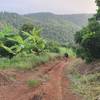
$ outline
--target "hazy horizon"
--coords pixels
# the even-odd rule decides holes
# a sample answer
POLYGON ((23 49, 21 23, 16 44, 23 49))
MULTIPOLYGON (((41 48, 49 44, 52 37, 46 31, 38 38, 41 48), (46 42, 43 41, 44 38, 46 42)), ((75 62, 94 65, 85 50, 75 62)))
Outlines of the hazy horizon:
POLYGON ((17 14, 22 15, 35 14, 48 14, 61 15, 72 15, 85 14, 95 14, 95 12, 93 13, 70 13, 66 14, 68 13, 64 14, 59 14, 51 12, 35 12, 25 13, 21 13, 8 11, 0 11, 0 13, 9 13, 13 14, 13 13, 17 14))
POLYGON ((75 2, 72 1, 74 0, 58 0, 60 1, 56 0, 43 0, 41 3, 41 0, 27 0, 29 1, 21 0, 0 0, 0 12, 5 12, 3 11, 8 12, 22 14, 37 13, 51 13, 60 15, 64 14, 62 15, 69 14, 83 14, 87 13, 85 14, 95 13, 96 11, 96 7, 95 0, 75 0, 75 2))

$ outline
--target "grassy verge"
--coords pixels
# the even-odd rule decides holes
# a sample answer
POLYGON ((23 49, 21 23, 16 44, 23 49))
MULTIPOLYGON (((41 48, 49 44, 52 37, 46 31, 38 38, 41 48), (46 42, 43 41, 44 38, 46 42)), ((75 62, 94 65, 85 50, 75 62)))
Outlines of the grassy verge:
POLYGON ((70 57, 76 57, 76 55, 75 51, 71 48, 67 48, 66 51, 70 57))
POLYGON ((55 53, 48 53, 44 54, 38 55, 30 54, 26 55, 28 54, 20 54, 11 59, 5 58, 0 58, 0 69, 7 69, 11 68, 20 69, 30 69, 36 67, 36 65, 37 65, 41 63, 47 62, 48 60, 53 58, 57 56, 59 56, 55 53))
POLYGON ((69 77, 72 82, 72 89, 75 89, 73 90, 83 96, 84 100, 99 100, 100 98, 100 72, 94 73, 93 74, 91 73, 92 74, 82 75, 80 74, 77 69, 80 64, 81 66, 81 64, 80 60, 76 60, 76 63, 75 60, 73 64, 71 64, 69 71, 70 69, 69 76, 69 77))
POLYGON ((71 48, 59 47, 59 54, 61 55, 65 55, 63 54, 68 53, 69 57, 76 57, 76 53, 75 53, 74 49, 71 48))

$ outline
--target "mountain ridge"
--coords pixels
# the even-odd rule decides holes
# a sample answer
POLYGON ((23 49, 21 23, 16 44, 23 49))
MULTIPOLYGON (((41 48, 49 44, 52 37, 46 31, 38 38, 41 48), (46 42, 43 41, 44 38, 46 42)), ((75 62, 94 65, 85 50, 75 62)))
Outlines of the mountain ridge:
POLYGON ((20 29, 20 27, 24 24, 31 23, 29 24, 37 25, 41 26, 43 29, 42 34, 41 32, 42 37, 48 40, 51 40, 56 41, 62 44, 69 43, 74 43, 74 35, 76 31, 77 31, 87 24, 88 20, 92 15, 93 14, 79 14, 63 15, 58 15, 51 13, 34 13, 21 15, 16 13, 2 12, 0 14, 0 27, 3 26, 1 27, 5 26, 2 24, 6 24, 7 23, 11 25, 16 29, 20 29))

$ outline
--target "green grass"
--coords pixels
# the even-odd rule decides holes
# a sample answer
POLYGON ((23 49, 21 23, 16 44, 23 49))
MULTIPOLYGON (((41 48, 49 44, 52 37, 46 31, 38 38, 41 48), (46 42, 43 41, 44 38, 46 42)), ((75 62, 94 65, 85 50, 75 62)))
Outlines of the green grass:
POLYGON ((64 47, 59 47, 59 52, 62 56, 65 52, 66 54, 66 48, 64 47))
POLYGON ((39 55, 31 54, 22 54, 24 53, 20 54, 16 56, 11 59, 5 58, 0 58, 0 69, 7 69, 11 68, 20 69, 30 69, 35 67, 39 64, 47 62, 50 58, 55 58, 53 57, 59 56, 55 53, 48 53, 39 55))
POLYGON ((99 73, 95 73, 86 75, 82 75, 78 72, 77 68, 78 64, 80 64, 78 61, 75 66, 75 63, 71 66, 69 76, 70 80, 71 78, 72 83, 72 87, 74 90, 76 92, 83 96, 84 99, 87 100, 100 100, 97 98, 100 98, 100 71, 99 73))
POLYGON ((76 57, 76 53, 75 52, 72 48, 61 47, 57 48, 59 49, 59 54, 61 55, 65 55, 63 54, 68 53, 69 57, 76 57))
POLYGON ((36 87, 41 84, 41 81, 37 80, 28 80, 27 83, 28 86, 32 88, 32 87, 36 87))
POLYGON ((67 48, 66 51, 70 57, 76 57, 76 55, 75 51, 71 48, 67 48))
POLYGON ((56 58, 54 57, 65 55, 63 54, 67 52, 69 55, 69 56, 74 57, 75 55, 74 51, 72 49, 68 48, 67 49, 63 47, 61 47, 59 48, 60 52, 61 53, 47 53, 39 55, 31 54, 21 53, 11 59, 5 58, 0 58, 0 69, 4 69, 2 70, 7 69, 23 69, 21 70, 27 69, 31 69, 37 66, 42 63, 44 63, 48 61, 53 58, 56 58))

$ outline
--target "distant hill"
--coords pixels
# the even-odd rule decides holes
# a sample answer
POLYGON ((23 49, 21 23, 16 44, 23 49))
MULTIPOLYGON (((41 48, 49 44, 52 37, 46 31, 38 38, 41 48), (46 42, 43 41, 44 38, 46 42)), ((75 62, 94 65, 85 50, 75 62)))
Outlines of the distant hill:
POLYGON ((80 27, 85 26, 88 22, 88 18, 90 18, 94 15, 92 14, 77 14, 63 15, 56 15, 52 13, 32 13, 34 14, 30 14, 24 15, 30 17, 31 18, 35 18, 41 21, 42 20, 44 20, 46 18, 51 18, 49 19, 54 18, 61 18, 61 19, 69 21, 79 26, 80 27))
POLYGON ((93 14, 81 14, 65 15, 57 15, 50 13, 36 13, 24 15, 20 15, 15 13, 1 12, 0 15, 0 28, 1 28, 5 26, 5 24, 9 23, 11 25, 16 29, 19 29, 22 25, 26 23, 30 23, 34 25, 38 25, 42 27, 43 29, 42 34, 41 32, 42 37, 46 39, 52 41, 50 40, 56 41, 62 44, 69 43, 74 43, 74 36, 75 32, 81 28, 83 26, 87 24, 88 20, 92 15, 93 14))
POLYGON ((61 18, 62 17, 67 20, 68 20, 76 24, 81 27, 86 25, 88 22, 88 18, 90 18, 94 15, 92 14, 74 14, 70 15, 64 15, 62 16, 61 14, 61 18))

